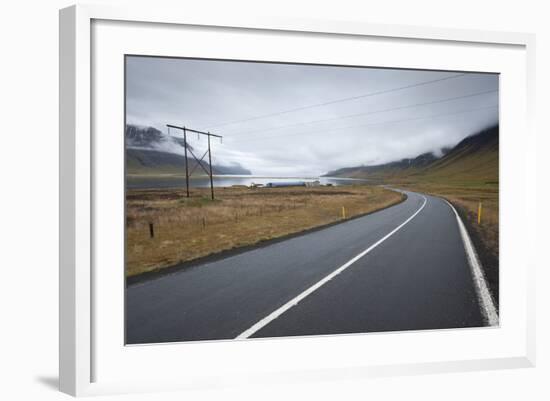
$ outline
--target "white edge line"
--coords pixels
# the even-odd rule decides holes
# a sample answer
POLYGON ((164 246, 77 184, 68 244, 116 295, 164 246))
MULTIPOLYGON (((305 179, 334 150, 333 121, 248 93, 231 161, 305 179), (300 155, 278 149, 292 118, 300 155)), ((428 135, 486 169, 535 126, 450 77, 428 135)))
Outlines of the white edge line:
POLYGON ((454 212, 458 223, 459 229, 467 256, 468 262, 469 263, 478 298, 480 302, 482 312, 489 326, 497 326, 499 323, 499 317, 492 297, 489 291, 485 276, 482 270, 481 263, 467 230, 461 218, 453 205, 445 199, 446 202, 454 212))
POLYGON ((427 203, 427 197, 420 195, 424 200, 422 206, 411 216, 401 224, 389 233, 340 267, 310 287, 283 305, 242 333, 235 338, 238 339, 246 339, 296 305, 305 298, 331 280, 357 261, 366 255, 390 237, 404 226, 420 213, 427 203))

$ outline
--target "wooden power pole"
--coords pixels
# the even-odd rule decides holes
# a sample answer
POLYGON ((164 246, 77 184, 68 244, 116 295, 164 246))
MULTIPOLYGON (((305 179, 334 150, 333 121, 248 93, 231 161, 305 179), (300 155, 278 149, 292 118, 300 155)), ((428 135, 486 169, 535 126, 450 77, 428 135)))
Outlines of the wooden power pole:
POLYGON ((199 166, 202 168, 209 177, 211 190, 211 199, 214 200, 214 193, 213 176, 211 150, 211 137, 216 137, 222 140, 222 136, 218 135, 191 129, 184 126, 178 126, 167 124, 167 127, 183 131, 184 141, 184 155, 185 159, 186 181, 186 196, 190 198, 189 185, 189 179, 194 170, 199 166), (191 149, 188 149, 187 132, 192 132, 197 134, 198 136, 203 135, 207 136, 208 140, 208 148, 204 154, 199 158, 195 155, 191 149), (196 164, 191 172, 189 172, 188 163, 188 152, 190 153, 196 162, 196 164), (203 164, 204 157, 208 154, 208 170, 203 164))

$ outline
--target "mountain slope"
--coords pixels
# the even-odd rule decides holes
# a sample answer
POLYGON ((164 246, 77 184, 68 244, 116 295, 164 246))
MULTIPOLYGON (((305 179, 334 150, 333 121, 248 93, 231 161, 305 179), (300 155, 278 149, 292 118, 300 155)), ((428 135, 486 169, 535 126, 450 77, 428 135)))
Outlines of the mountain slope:
POLYGON ((498 154, 499 140, 499 127, 495 126, 468 137, 446 152, 440 159, 429 153, 423 154, 413 159, 405 159, 395 162, 372 166, 362 166, 339 169, 325 174, 329 176, 363 178, 369 178, 374 180, 389 181, 436 180, 466 181, 471 180, 491 182, 498 182, 498 172, 499 158, 498 154))
MULTIPOLYGON (((185 161, 184 157, 178 154, 164 152, 146 149, 136 149, 128 148, 126 151, 126 174, 143 175, 174 174, 185 174, 185 161)), ((244 168, 237 164, 232 165, 212 165, 213 174, 251 175, 251 171, 244 168)), ((207 173, 199 166, 197 166, 193 158, 189 156, 188 161, 189 171, 193 171, 193 175, 203 175, 207 173)), ((208 163, 203 161, 203 166, 208 169, 208 163)))
POLYGON ((445 178, 450 179, 472 179, 487 181, 498 182, 499 164, 499 130, 497 126, 483 131, 475 135, 468 137, 463 140, 444 156, 430 165, 424 172, 428 176, 441 179, 445 178))
MULTIPOLYGON (((183 139, 178 137, 165 135, 160 131, 152 127, 141 127, 128 124, 125 131, 126 147, 126 170, 127 174, 144 175, 173 174, 185 174, 185 160, 182 154, 185 147, 185 143, 183 139)), ((214 174, 249 175, 252 173, 238 164, 234 164, 222 165, 220 164, 212 166, 214 174)), ((196 165, 196 163, 190 154, 188 160, 189 171, 194 171, 192 175, 202 175, 207 173, 201 167, 196 165)), ((188 149, 192 151, 194 150, 192 146, 188 144, 188 149)), ((203 166, 207 168, 207 162, 203 162, 203 166)))
MULTIPOLYGON (((159 150, 175 150, 184 149, 184 139, 174 136, 170 136, 166 135, 157 129, 152 127, 142 127, 130 124, 127 124, 125 132, 126 146, 128 148, 147 148, 159 150)), ((190 144, 187 148, 193 149, 190 144)))
POLYGON ((425 153, 414 158, 408 158, 397 161, 379 165, 353 167, 336 170, 327 173, 326 176, 336 176, 358 178, 390 178, 413 174, 420 169, 425 167, 437 160, 437 157, 431 153, 425 153))

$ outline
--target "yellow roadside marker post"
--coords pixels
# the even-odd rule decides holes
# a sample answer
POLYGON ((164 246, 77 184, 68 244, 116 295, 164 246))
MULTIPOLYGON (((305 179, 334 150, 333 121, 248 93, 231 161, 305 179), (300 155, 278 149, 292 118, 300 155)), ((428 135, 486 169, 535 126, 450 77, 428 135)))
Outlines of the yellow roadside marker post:
POLYGON ((478 226, 481 222, 482 206, 482 202, 479 202, 478 209, 478 226))
POLYGON ((345 208, 346 207, 342 206, 342 219, 345 219, 346 217, 345 208))

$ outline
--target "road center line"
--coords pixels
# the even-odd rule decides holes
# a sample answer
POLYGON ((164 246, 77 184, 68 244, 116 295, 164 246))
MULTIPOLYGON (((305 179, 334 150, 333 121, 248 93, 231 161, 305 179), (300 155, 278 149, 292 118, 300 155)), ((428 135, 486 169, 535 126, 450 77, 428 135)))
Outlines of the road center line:
POLYGON ((296 305, 301 301, 328 282, 338 275, 354 263, 366 255, 394 234, 412 220, 416 216, 420 213, 427 203, 427 199, 424 195, 419 195, 425 200, 418 210, 406 220, 386 235, 331 273, 277 309, 256 323, 251 327, 236 337, 236 339, 246 339, 296 305))

